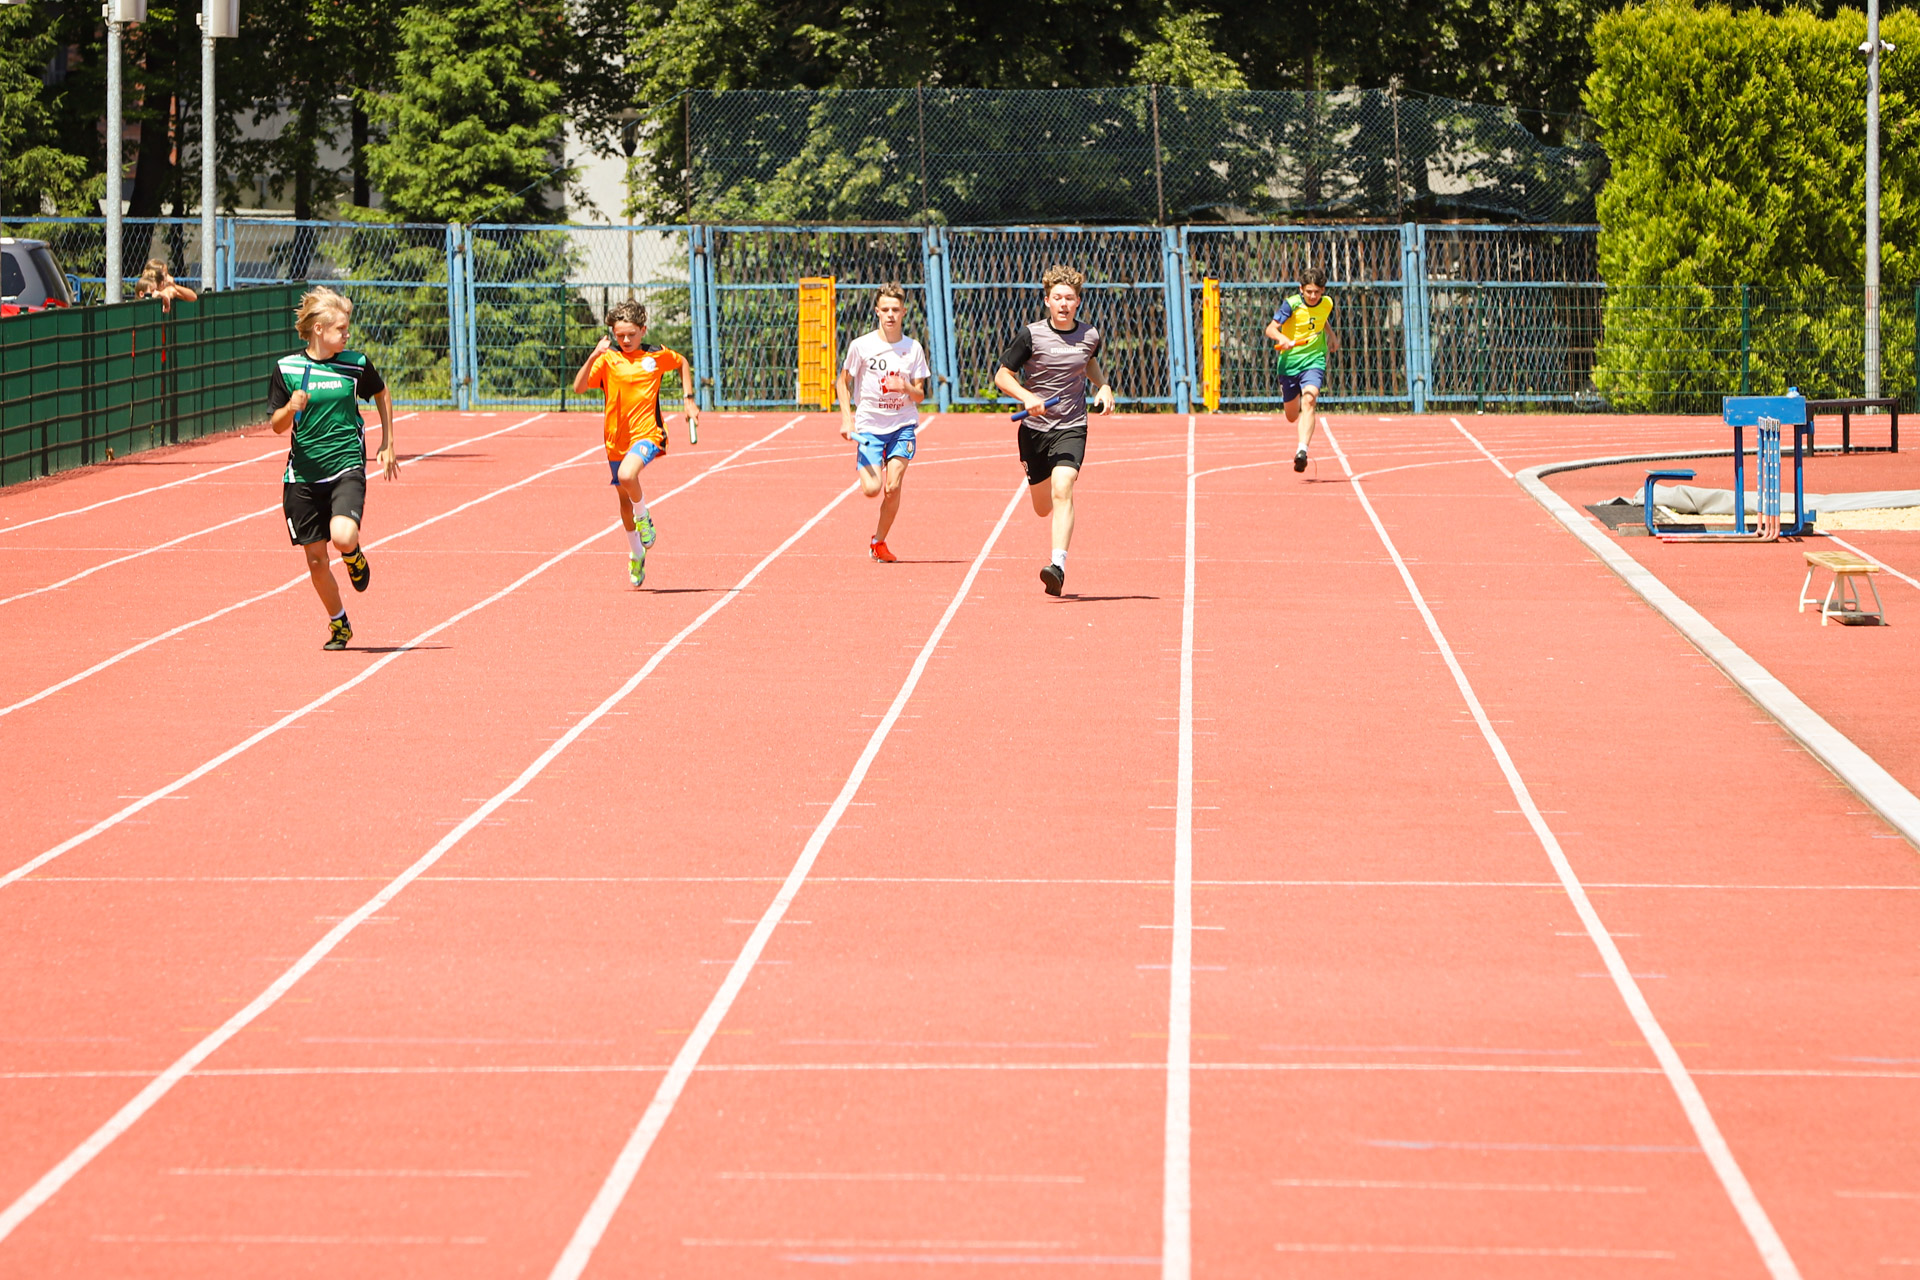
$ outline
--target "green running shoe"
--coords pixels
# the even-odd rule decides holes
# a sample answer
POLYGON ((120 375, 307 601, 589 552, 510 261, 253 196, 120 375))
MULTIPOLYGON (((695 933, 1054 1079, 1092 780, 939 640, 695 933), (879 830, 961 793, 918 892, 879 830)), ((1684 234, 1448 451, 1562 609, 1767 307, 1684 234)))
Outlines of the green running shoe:
POLYGON ((342 556, 342 561, 347 569, 351 585, 356 592, 365 592, 370 581, 370 565, 361 548, 356 547, 354 551, 342 556))
POLYGON ((646 573, 646 560, 644 552, 638 556, 630 556, 629 565, 629 576, 631 585, 636 588, 643 585, 646 573))
POLYGON ((330 620, 330 631, 329 638, 323 646, 324 650, 345 650, 353 634, 348 619, 344 616, 330 620))
POLYGON ((635 531, 639 534, 642 547, 649 549, 654 545, 656 534, 655 526, 650 514, 639 516, 635 524, 635 531))

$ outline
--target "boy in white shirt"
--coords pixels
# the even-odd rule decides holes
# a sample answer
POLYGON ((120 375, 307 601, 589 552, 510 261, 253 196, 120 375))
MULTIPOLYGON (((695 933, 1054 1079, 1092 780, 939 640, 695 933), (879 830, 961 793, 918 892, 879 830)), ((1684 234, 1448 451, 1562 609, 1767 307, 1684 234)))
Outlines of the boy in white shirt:
POLYGON ((898 559, 887 547, 886 538, 897 514, 904 471, 914 454, 918 407, 925 397, 930 368, 921 343, 904 335, 905 289, 893 281, 879 287, 875 310, 879 326, 850 343, 837 383, 842 436, 856 443, 856 460, 863 492, 870 498, 883 495, 876 530, 870 541, 870 556, 877 561, 893 563, 898 559))

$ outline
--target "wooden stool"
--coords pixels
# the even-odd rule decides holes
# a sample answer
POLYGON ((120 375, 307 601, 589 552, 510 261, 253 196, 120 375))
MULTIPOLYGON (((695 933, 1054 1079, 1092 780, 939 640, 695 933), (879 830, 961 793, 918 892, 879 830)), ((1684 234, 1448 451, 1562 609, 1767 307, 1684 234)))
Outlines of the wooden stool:
POLYGON ((1800 612, 1810 603, 1820 605, 1823 627, 1832 616, 1855 621, 1871 618, 1884 625, 1884 610, 1872 578, 1880 569, 1879 565, 1849 552, 1837 551, 1808 551, 1803 554, 1809 568, 1801 589, 1800 612), (1807 593, 1814 574, 1819 569, 1829 570, 1833 576, 1824 599, 1811 597, 1807 593), (1876 607, 1871 611, 1863 610, 1857 591, 1857 580, 1866 579, 1876 607))

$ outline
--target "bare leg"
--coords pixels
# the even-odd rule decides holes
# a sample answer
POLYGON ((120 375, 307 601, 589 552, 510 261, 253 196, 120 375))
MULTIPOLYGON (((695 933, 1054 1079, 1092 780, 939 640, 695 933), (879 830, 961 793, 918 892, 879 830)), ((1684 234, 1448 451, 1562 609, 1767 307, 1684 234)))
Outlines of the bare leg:
POLYGON ((352 518, 343 516, 334 516, 330 522, 330 535, 332 546, 343 556, 351 554, 359 546, 359 526, 352 518))
POLYGON ((1298 416, 1298 448, 1303 451, 1309 446, 1314 433, 1316 422, 1315 408, 1317 401, 1317 393, 1314 388, 1304 387, 1300 393, 1298 416))
POLYGON ((302 547, 311 581, 330 617, 338 616, 344 609, 338 584, 329 565, 329 542, 315 542, 302 547))
POLYGON ((881 503, 875 536, 877 540, 884 542, 897 515, 900 504, 902 486, 907 463, 905 458, 896 457, 887 460, 884 478, 884 496, 881 503))
POLYGON ((635 449, 627 454, 620 464, 618 475, 622 504, 622 513, 628 529, 634 528, 634 512, 645 506, 640 481, 640 474, 644 464, 639 450, 635 449))
POLYGON ((1052 474, 1051 480, 1052 548, 1057 551, 1065 551, 1069 547, 1074 525, 1073 487, 1078 474, 1075 468, 1057 465, 1052 474))
POLYGON ((1029 489, 1030 497, 1035 514, 1041 517, 1047 517, 1052 511, 1053 506, 1051 481, 1030 485, 1029 489))

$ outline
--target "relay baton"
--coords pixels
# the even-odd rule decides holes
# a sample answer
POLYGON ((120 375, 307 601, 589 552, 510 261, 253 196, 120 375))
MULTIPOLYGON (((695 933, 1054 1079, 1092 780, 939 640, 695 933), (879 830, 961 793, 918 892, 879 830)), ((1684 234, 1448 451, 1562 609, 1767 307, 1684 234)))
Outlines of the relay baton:
POLYGON ((688 423, 690 444, 698 445, 697 418, 690 416, 687 418, 688 423))
MULTIPOLYGON (((1029 416, 1029 410, 1023 409, 1011 415, 1011 421, 1017 423, 1025 421, 1029 416)), ((1056 395, 1043 401, 1043 408, 1051 408, 1061 399, 1062 395, 1056 395)))

